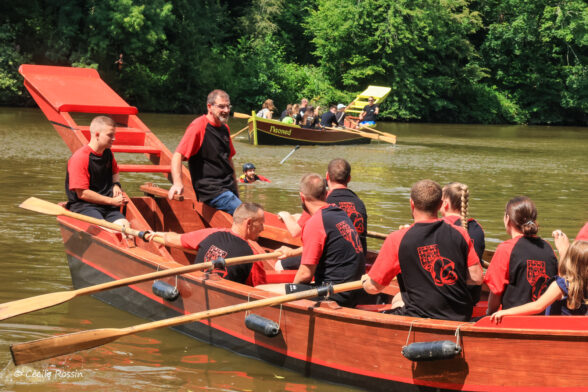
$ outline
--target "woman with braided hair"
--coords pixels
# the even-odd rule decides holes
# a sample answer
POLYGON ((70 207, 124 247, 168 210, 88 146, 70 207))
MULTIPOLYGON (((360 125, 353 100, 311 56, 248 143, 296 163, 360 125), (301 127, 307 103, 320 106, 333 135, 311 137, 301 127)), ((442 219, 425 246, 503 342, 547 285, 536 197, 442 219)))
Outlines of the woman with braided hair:
POLYGON ((485 247, 485 237, 483 229, 479 223, 474 218, 468 218, 469 196, 469 190, 467 185, 457 182, 453 182, 446 185, 442 188, 442 201, 441 214, 445 221, 456 226, 464 227, 467 231, 474 244, 475 251, 481 262, 485 247))
MULTIPOLYGON (((485 248, 485 235, 482 227, 474 218, 468 218, 469 196, 469 190, 467 185, 457 182, 453 182, 446 185, 442 188, 442 205, 440 210, 444 221, 452 225, 464 227, 468 233, 473 242, 474 248, 480 262, 482 264, 482 258, 485 248)), ((481 286, 477 285, 468 287, 474 303, 479 301, 481 293, 481 286)))
POLYGON ((537 300, 546 290, 550 279, 558 273, 558 261, 549 243, 537 236, 539 227, 537 221, 537 209, 530 198, 523 196, 512 198, 505 207, 504 223, 506 231, 511 238, 499 244, 485 276, 484 282, 488 285, 490 291, 487 314, 492 314, 496 312, 502 303, 502 309, 507 309, 537 300))

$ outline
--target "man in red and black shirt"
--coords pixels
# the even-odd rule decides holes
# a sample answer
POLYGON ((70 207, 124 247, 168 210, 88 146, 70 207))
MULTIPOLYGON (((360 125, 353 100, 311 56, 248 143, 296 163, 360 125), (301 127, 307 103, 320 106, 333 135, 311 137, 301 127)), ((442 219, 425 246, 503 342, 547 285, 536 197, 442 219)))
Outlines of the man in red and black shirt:
MULTIPOLYGON (((302 235, 303 251, 300 266, 295 276, 293 283, 285 286, 285 293, 301 291, 311 287, 310 283, 314 280, 314 285, 336 284, 358 280, 365 271, 365 260, 363 250, 359 236, 347 214, 338 207, 326 202, 326 187, 323 178, 317 174, 307 174, 302 178, 300 186, 300 196, 304 210, 311 216, 302 229, 302 235)), ((349 292, 339 293, 329 297, 342 306, 355 306, 362 292, 357 290, 349 292)), ((288 257, 287 248, 283 247, 278 249, 287 253, 282 257, 288 257)))
POLYGON ((221 90, 214 90, 208 95, 207 102, 208 113, 197 118, 190 124, 172 157, 171 170, 173 184, 169 191, 168 196, 171 200, 174 194, 183 194, 183 185, 181 177, 182 160, 188 160, 189 169, 193 186, 197 196, 198 200, 214 207, 232 214, 241 203, 238 194, 237 183, 232 158, 236 153, 230 137, 230 132, 227 123, 231 108, 230 99, 227 93, 221 90))
POLYGON ((125 226, 129 226, 128 222, 120 211, 120 207, 129 201, 123 193, 119 180, 119 169, 113 154, 110 149, 115 138, 115 123, 110 117, 98 116, 93 119, 90 125, 90 142, 75 152, 70 158, 68 162, 65 185, 68 198, 67 208, 72 211, 125 226))
MULTIPOLYGON (((351 179, 351 168, 349 163, 345 160, 341 158, 336 158, 329 163, 326 175, 326 178, 329 190, 326 200, 327 203, 334 204, 346 212, 353 224, 360 238, 362 245, 364 256, 367 252, 367 213, 366 208, 362 200, 352 191, 347 186, 351 179)), ((290 214, 284 211, 279 211, 278 216, 285 224, 291 235, 295 237, 300 236, 303 227, 311 216, 305 210, 299 217, 290 214)), ((298 269, 300 262, 300 257, 294 257, 282 260, 276 265, 278 269, 285 269, 287 270, 298 269)))
POLYGON ((392 310, 393 314, 460 321, 466 321, 470 319, 474 305, 466 284, 478 285, 482 283, 482 269, 470 238, 464 229, 447 223, 436 217, 443 201, 441 200, 442 190, 438 183, 430 180, 422 180, 413 185, 411 190, 410 203, 414 221, 411 226, 392 233, 386 239, 373 266, 364 278, 363 288, 369 293, 374 294, 381 291, 398 275, 403 305, 392 310))
MULTIPOLYGON (((162 233, 152 233, 148 239, 155 235, 163 237, 167 246, 198 250, 194 263, 210 262, 219 258, 223 259, 265 253, 263 249, 255 242, 264 228, 264 209, 257 203, 243 203, 235 211, 233 217, 233 226, 229 229, 209 228, 183 234, 170 232, 162 233)), ((227 274, 225 278, 229 280, 254 286, 266 283, 263 261, 249 263, 226 266, 227 274)))
POLYGON ((361 199, 351 190, 347 186, 351 179, 351 168, 349 163, 345 159, 338 158, 333 160, 329 163, 326 177, 329 190, 326 201, 328 203, 335 204, 347 213, 355 228, 360 237, 364 253, 364 255, 367 251, 367 213, 365 205, 361 199))

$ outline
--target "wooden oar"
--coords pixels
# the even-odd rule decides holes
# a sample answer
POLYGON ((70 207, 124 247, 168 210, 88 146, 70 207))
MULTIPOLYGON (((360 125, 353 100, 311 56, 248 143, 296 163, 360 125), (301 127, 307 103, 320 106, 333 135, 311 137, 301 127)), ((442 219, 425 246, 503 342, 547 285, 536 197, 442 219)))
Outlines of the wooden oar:
POLYGON ((372 132, 379 134, 383 136, 391 136, 396 137, 395 135, 381 131, 378 130, 364 125, 360 125, 360 129, 365 129, 372 132))
MULTIPOLYGON (((125 226, 121 226, 105 220, 95 218, 70 211, 56 204, 34 197, 30 197, 18 206, 32 211, 49 215, 58 216, 62 215, 74 218, 78 220, 93 224, 136 237, 142 238, 145 232, 133 229, 125 226)), ((158 236, 154 236, 151 240, 160 244, 165 245, 164 239, 158 236)), ((185 252, 195 253, 192 249, 184 249, 185 252)))
POLYGON ((384 141, 392 144, 396 144, 396 137, 394 136, 387 137, 371 133, 355 130, 348 128, 341 128, 325 127, 325 129, 336 131, 349 133, 358 135, 367 138, 380 141, 384 141))
POLYGON ((243 113, 235 112, 234 111, 233 115, 235 118, 248 119, 252 116, 251 115, 243 113))
MULTIPOLYGON (((51 337, 29 342, 14 344, 10 348, 15 365, 19 365, 34 362, 100 346, 116 340, 120 337, 165 327, 169 327, 210 318, 263 307, 276 305, 297 300, 321 296, 323 290, 317 288, 296 293, 277 296, 200 312, 142 324, 120 329, 114 328, 97 329, 51 337)), ((360 280, 332 286, 332 292, 336 293, 363 288, 360 280)))
MULTIPOLYGON (((115 288, 144 282, 170 276, 209 269, 213 267, 213 262, 206 262, 176 268, 168 269, 121 279, 76 290, 51 293, 0 304, 0 320, 4 320, 12 317, 55 306, 73 299, 79 296, 91 294, 115 288)), ((224 260, 227 266, 232 265, 249 263, 255 261, 275 258, 281 255, 281 252, 266 253, 268 254, 253 255, 230 258, 224 260)), ((295 254, 301 254, 302 248, 295 249, 295 254)))
POLYGON ((246 126, 237 132, 235 134, 231 135, 231 139, 233 139, 240 134, 249 128, 248 124, 247 126, 246 126))
MULTIPOLYGON (((374 133, 381 136, 381 139, 379 138, 375 140, 382 140, 395 144, 397 139, 396 135, 390 134, 383 132, 379 131, 375 129, 363 126, 360 126, 360 129, 365 128, 369 130, 368 134, 374 134, 374 133)), ((358 132, 362 131, 346 127, 345 128, 345 129, 358 132)))
POLYGON ((388 235, 387 234, 371 231, 367 231, 367 234, 366 232, 367 237, 379 239, 386 239, 388 235))

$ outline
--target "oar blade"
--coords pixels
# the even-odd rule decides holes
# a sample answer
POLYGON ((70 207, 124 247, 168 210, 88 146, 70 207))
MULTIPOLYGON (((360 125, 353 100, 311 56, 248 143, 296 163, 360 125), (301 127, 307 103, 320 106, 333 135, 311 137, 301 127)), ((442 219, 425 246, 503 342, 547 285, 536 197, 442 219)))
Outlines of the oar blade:
POLYGON ((0 320, 5 320, 20 315, 43 309, 57 305, 73 299, 76 295, 76 291, 65 291, 46 294, 14 301, 2 304, 0 304, 0 320))
POLYGON ((251 117, 252 116, 244 113, 234 112, 233 115, 236 119, 237 118, 247 119, 251 117))
POLYGON ((23 202, 18 206, 21 208, 40 213, 51 215, 60 215, 67 211, 62 207, 56 204, 49 202, 43 200, 35 197, 30 197, 23 202))
POLYGON ((86 331, 41 339, 29 342, 15 344, 10 346, 13 362, 17 365, 30 363, 97 347, 111 342, 126 334, 124 329, 106 328, 86 331))

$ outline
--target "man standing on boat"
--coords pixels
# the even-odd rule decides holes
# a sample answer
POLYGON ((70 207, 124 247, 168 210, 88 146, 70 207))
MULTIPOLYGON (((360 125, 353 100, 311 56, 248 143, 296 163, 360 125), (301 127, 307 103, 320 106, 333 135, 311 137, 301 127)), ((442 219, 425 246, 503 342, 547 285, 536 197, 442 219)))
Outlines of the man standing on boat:
POLYGON ((373 96, 368 98, 368 105, 365 105, 362 112, 359 117, 360 125, 373 126, 376 124, 377 116, 379 113, 379 107, 375 104, 375 100, 373 96))
MULTIPOLYGON (((359 236, 347 214, 338 207, 326 202, 327 191, 325 182, 320 175, 312 173, 304 176, 301 181, 300 188, 300 196, 303 207, 311 216, 304 226, 302 232, 303 251, 300 265, 292 284, 265 286, 269 290, 288 293, 302 291, 317 286, 328 284, 338 284, 358 280, 365 271, 365 257, 359 236), (310 284, 314 278, 314 285, 310 284)), ((362 292, 357 290, 333 295, 330 298, 342 306, 352 307, 356 305, 362 292)), ((291 256, 287 247, 282 247, 278 249, 284 253, 283 258, 291 256)))
POLYGON ((106 116, 97 116, 90 123, 90 142, 75 152, 68 161, 66 179, 66 193, 68 197, 67 209, 71 211, 129 227, 129 223, 120 211, 121 206, 127 203, 128 199, 123 193, 119 178, 119 171, 117 163, 111 150, 116 131, 114 120, 106 116))
POLYGON ((236 153, 230 137, 230 132, 227 123, 229 118, 231 107, 229 95, 221 90, 214 90, 208 95, 207 102, 208 113, 197 118, 189 125, 172 158, 171 165, 171 172, 173 184, 167 196, 172 199, 175 194, 183 194, 183 185, 181 177, 182 161, 187 159, 192 181, 192 184, 197 196, 198 200, 214 207, 232 214, 241 203, 238 194, 237 183, 232 158, 236 153))
MULTIPOLYGON (((263 249, 255 242, 264 228, 264 210, 262 206, 256 203, 243 203, 234 211, 232 228, 228 229, 224 228, 208 228, 182 234, 171 232, 160 233, 156 232, 148 235, 146 239, 151 240, 155 235, 163 238, 166 246, 198 250, 193 263, 211 262, 219 258, 223 259, 265 253, 263 249)), ((225 279, 253 286, 266 283, 264 266, 262 260, 254 263, 249 263, 227 266, 225 279)))
POLYGON ((414 220, 411 226, 392 233, 386 239, 375 262, 367 275, 362 278, 364 290, 371 294, 381 292, 397 275, 401 289, 400 298, 395 298, 390 313, 407 316, 462 321, 468 321, 471 317, 474 304, 467 285, 481 285, 483 278, 482 269, 472 242, 465 229, 449 224, 438 218, 438 212, 442 203, 442 189, 436 182, 429 180, 421 180, 411 187, 410 204, 414 220))

